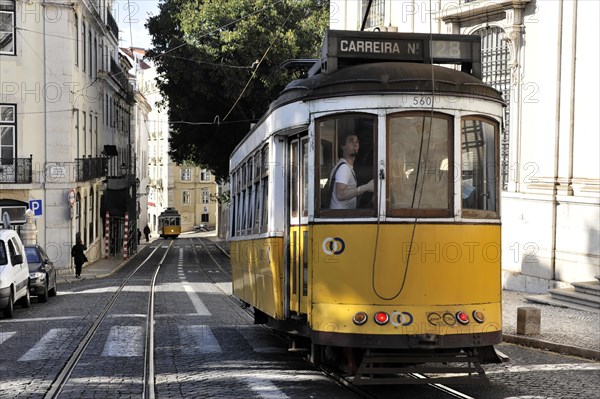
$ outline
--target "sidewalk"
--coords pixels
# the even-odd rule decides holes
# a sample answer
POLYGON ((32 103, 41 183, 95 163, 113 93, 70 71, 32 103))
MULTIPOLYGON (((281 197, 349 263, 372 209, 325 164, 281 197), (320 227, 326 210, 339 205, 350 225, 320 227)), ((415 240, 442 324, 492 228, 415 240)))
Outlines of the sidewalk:
POLYGON ((526 301, 525 296, 532 294, 503 290, 503 341, 571 355, 600 360, 600 314, 593 312, 542 304, 526 301), (531 336, 517 335, 516 331, 517 321, 517 311, 518 307, 534 307, 541 310, 541 321, 540 334, 531 336))
MULTIPOLYGON (((526 293, 503 290, 503 338, 505 342, 571 355, 592 359, 600 360, 600 314, 592 312, 530 302, 525 299, 526 293), (520 335, 516 334, 517 318, 517 311, 518 307, 533 307, 541 309, 541 334, 532 336, 520 335)), ((88 265, 84 265, 80 279, 76 279, 73 272, 68 274, 60 273, 59 277, 61 282, 72 282, 109 276, 128 262, 121 255, 99 260, 88 265)), ((221 248, 228 246, 217 237, 208 237, 218 243, 221 248)), ((143 239, 139 247, 139 251, 159 237, 155 237, 147 244, 143 239)))
MULTIPOLYGON (((90 279, 100 278, 108 276, 114 273, 127 263, 128 260, 123 260, 123 254, 121 253, 114 256, 110 256, 107 258, 103 258, 93 262, 84 264, 82 270, 80 280, 75 277, 74 269, 68 270, 64 269, 59 271, 58 278, 59 283, 66 283, 90 279)), ((151 237, 149 242, 147 244, 143 238, 138 246, 138 253, 147 245, 159 238, 157 237, 151 237)), ((135 255, 134 253, 129 259, 135 255)))

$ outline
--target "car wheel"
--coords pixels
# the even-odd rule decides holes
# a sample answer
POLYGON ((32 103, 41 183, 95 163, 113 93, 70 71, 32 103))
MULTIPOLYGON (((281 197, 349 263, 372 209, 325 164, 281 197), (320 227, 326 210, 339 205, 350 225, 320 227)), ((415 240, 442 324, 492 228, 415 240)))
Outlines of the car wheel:
POLYGON ((43 293, 38 295, 38 302, 40 302, 44 303, 48 301, 48 279, 46 278, 45 282, 44 289, 43 293))
POLYGON ((9 297, 9 301, 8 305, 4 308, 3 313, 5 318, 12 318, 14 314, 14 295, 11 290, 9 297))
POLYGON ((54 283, 53 287, 49 290, 48 295, 52 297, 56 296, 57 294, 57 278, 55 274, 53 281, 54 281, 54 283))
POLYGON ((27 287, 27 291, 25 296, 22 299, 21 297, 20 303, 23 308, 29 308, 31 304, 31 300, 30 296, 29 287, 27 287))

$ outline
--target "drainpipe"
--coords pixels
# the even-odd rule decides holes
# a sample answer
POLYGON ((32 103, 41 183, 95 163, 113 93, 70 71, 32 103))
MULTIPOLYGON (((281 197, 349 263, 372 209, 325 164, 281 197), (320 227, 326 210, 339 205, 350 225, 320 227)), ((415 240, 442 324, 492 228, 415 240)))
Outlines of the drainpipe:
MULTIPOLYGON (((43 209, 44 215, 47 215, 47 201, 46 170, 48 161, 47 136, 48 133, 47 128, 47 103, 46 99, 43 99, 43 108, 44 112, 43 123, 43 140, 44 154, 43 171, 41 179, 42 180, 43 202, 43 209)), ((43 62, 42 66, 43 70, 43 87, 46 88, 47 81, 46 70, 47 57, 46 53, 46 20, 45 15, 42 15, 43 42, 43 62)), ((44 240, 43 247, 47 248, 48 237, 47 236, 47 223, 44 223, 44 240)), ((42 0, 42 14, 44 14, 46 5, 46 1, 42 0)), ((70 265, 70 257, 68 257, 70 265)))
POLYGON ((564 0, 560 0, 558 20, 559 33, 558 40, 557 65, 556 111, 557 116, 555 134, 554 163, 553 189, 552 196, 552 226, 551 249, 551 272, 553 281, 557 279, 556 272, 557 235, 558 207, 560 203, 558 199, 560 179, 564 186, 560 191, 562 195, 572 195, 573 161, 574 123, 575 101, 576 50, 577 38, 577 0, 573 2, 573 17, 572 24, 573 28, 571 42, 572 53, 571 58, 570 94, 569 103, 570 110, 569 117, 569 125, 567 149, 562 151, 563 155, 566 159, 566 176, 561 179, 560 170, 560 121, 562 56, 563 22, 562 24, 564 0))
MULTIPOLYGON (((557 121, 556 119, 554 154, 554 169, 552 199, 552 226, 551 249, 551 273, 553 281, 557 279, 556 272, 556 254, 558 210, 560 203, 558 199, 560 182, 561 178, 560 165, 560 155, 561 151, 560 144, 560 122, 561 100, 562 64, 563 14, 564 0, 560 0, 559 10, 558 33, 557 68, 556 107, 557 121)), ((572 195, 573 161, 574 123, 575 101, 575 85, 576 65, 575 67, 577 20, 577 0, 573 4, 573 19, 572 23, 573 29, 571 42, 572 54, 571 58, 570 95, 569 107, 570 107, 567 149, 562 151, 564 157, 566 158, 565 162, 566 169, 563 173, 564 177, 562 180, 564 186, 560 191, 563 195, 572 195)))
POLYGON ((562 49, 563 27, 563 0, 559 0, 558 28, 557 43, 557 72, 556 76, 557 82, 555 98, 555 113, 556 115, 554 141, 554 165, 552 187, 552 209, 551 232, 551 252, 550 257, 551 279, 555 281, 556 273, 556 249, 557 227, 556 227, 558 208, 559 203, 557 198, 559 181, 558 181, 560 173, 559 169, 560 147, 560 121, 561 99, 562 67, 562 49))

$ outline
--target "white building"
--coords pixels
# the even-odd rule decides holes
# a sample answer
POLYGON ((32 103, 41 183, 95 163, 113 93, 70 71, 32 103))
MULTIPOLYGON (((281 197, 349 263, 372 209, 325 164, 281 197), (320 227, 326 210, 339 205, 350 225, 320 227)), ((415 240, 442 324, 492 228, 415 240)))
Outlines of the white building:
POLYGON ((138 74, 138 79, 140 91, 146 98, 151 109, 148 115, 147 129, 148 133, 148 161, 147 165, 148 171, 147 194, 147 223, 154 235, 157 230, 158 222, 157 217, 168 207, 173 206, 174 165, 170 160, 168 155, 169 145, 169 122, 168 107, 162 104, 163 98, 156 84, 157 72, 155 67, 150 61, 146 60, 147 68, 139 69, 138 74))
POLYGON ((145 82, 145 77, 144 72, 152 67, 144 60, 145 50, 138 48, 120 48, 120 53, 127 57, 133 66, 129 71, 129 79, 134 89, 135 97, 135 102, 131 111, 131 126, 133 139, 133 159, 135 167, 137 194, 136 212, 137 218, 137 226, 141 232, 148 223, 148 190, 149 180, 148 167, 149 159, 148 155, 149 131, 150 123, 149 116, 152 111, 152 107, 142 92, 145 82))
POLYGON ((130 212, 131 197, 135 198, 135 189, 132 185, 133 171, 131 160, 130 107, 133 102, 133 94, 122 66, 126 61, 118 53, 118 28, 110 10, 113 0, 57 1, 52 2, 0 0, 0 129, 2 133, 0 171, 0 212, 9 211, 14 223, 24 223, 24 211, 30 205, 36 212, 36 222, 39 233, 38 242, 43 245, 58 268, 67 270, 71 263, 70 248, 79 236, 88 247, 87 256, 91 261, 107 255, 108 251, 121 252, 124 235, 124 214, 130 212), (109 248, 105 239, 105 210, 110 211, 109 248))
POLYGON ((475 34, 482 36, 482 57, 484 80, 502 92, 507 103, 505 132, 501 138, 502 158, 503 267, 505 288, 541 294, 554 286, 567 286, 573 282, 593 280, 600 272, 600 150, 598 49, 600 2, 576 0, 548 1, 518 0, 440 0, 426 1, 404 0, 331 0, 330 29, 351 30, 372 30, 429 33, 475 34))

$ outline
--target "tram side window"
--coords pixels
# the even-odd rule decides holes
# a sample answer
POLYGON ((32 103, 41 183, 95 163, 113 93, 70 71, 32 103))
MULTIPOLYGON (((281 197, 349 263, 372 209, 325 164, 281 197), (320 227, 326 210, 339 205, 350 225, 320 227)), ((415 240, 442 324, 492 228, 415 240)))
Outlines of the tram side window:
POLYGON ((316 149, 315 159, 318 166, 315 171, 318 200, 319 215, 329 217, 360 216, 373 216, 377 182, 375 170, 377 129, 376 116, 372 115, 348 114, 330 116, 316 120, 316 138, 318 145, 316 149))
POLYGON ((387 147, 388 169, 388 188, 387 213, 392 216, 445 217, 452 216, 452 185, 448 175, 453 169, 448 167, 452 164, 452 118, 446 115, 425 113, 419 113, 411 112, 392 115, 388 119, 388 142, 387 147))
POLYGON ((269 171, 268 164, 269 166, 269 149, 268 145, 265 145, 262 150, 261 160, 262 164, 261 169, 261 187, 262 191, 261 202, 261 232, 266 232, 268 228, 268 193, 269 171))
POLYGON ((254 157, 254 167, 253 180, 254 190, 253 188, 254 196, 254 220, 253 233, 255 234, 259 233, 260 219, 260 207, 261 205, 259 187, 260 189, 260 170, 261 166, 260 159, 260 151, 257 151, 254 157))
POLYGON ((468 217, 492 218, 497 217, 498 207, 497 191, 498 181, 498 146, 497 142, 498 134, 498 124, 485 120, 473 117, 462 119, 461 146, 461 192, 463 216, 468 217))

